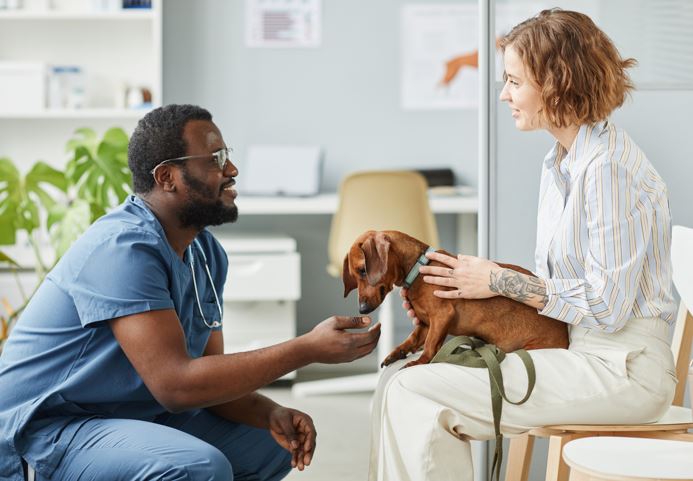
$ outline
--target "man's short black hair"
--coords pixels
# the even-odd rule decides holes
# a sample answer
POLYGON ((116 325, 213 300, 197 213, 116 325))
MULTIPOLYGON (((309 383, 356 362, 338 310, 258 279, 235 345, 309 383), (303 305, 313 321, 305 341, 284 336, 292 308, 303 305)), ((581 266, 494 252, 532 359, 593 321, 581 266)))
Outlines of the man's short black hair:
POLYGON ((138 123, 130 139, 128 150, 128 162, 132 175, 134 193, 147 193, 153 189, 155 183, 151 170, 163 160, 184 156, 186 152, 186 144, 183 138, 183 131, 186 124, 192 120, 203 120, 212 121, 212 116, 207 110, 198 106, 186 104, 182 105, 172 104, 154 109, 145 115, 138 123))

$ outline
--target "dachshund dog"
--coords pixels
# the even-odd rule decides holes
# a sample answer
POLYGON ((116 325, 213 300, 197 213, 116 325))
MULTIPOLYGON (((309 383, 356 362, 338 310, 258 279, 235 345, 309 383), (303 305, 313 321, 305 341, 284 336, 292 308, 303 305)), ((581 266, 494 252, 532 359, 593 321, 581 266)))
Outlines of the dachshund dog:
MULTIPOLYGON (((538 314, 536 309, 503 296, 497 296, 486 299, 445 299, 434 296, 433 290, 446 288, 425 283, 418 275, 409 288, 408 299, 420 322, 406 340, 392 351, 381 364, 388 365, 417 351, 423 345, 423 353, 418 360, 410 362, 404 367, 429 363, 445 341, 447 335, 464 335, 478 337, 506 352, 511 352, 519 349, 568 348, 568 333, 567 324, 538 314)), ((402 286, 408 273, 427 249, 427 245, 399 231, 367 231, 358 237, 345 257, 343 268, 344 298, 357 287, 360 313, 365 315, 377 308, 395 285, 402 286)), ((529 275, 533 274, 520 267, 506 264, 497 265, 529 275)), ((432 260, 430 265, 443 265, 432 260)))

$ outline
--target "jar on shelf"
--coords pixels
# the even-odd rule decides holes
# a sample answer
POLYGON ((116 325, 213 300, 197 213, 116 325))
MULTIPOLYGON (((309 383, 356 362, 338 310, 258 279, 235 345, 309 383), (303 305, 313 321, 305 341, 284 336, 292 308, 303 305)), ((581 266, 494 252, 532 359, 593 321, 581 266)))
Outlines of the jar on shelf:
POLYGON ((48 108, 53 109, 80 109, 85 107, 85 80, 83 70, 78 66, 64 66, 53 66, 49 69, 48 86, 48 108))

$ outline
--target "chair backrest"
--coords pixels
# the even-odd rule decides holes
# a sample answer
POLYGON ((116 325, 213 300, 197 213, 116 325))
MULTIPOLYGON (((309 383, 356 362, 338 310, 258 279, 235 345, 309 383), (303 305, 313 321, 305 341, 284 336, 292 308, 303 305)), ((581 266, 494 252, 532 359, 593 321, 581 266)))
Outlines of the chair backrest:
POLYGON ((672 350, 676 364, 676 370, 678 382, 674 399, 672 404, 681 406, 683 402, 693 338, 693 315, 691 311, 693 307, 693 229, 681 226, 674 226, 672 236, 672 247, 671 252, 673 271, 673 282, 681 298, 681 302, 672 341, 672 350))
POLYGON ((340 276, 344 257, 355 240, 362 232, 369 230, 400 230, 434 247, 438 247, 439 241, 435 218, 429 206, 426 181, 422 175, 413 171, 366 171, 350 174, 342 181, 339 191, 339 203, 332 221, 328 244, 328 253, 329 259, 328 272, 334 276, 340 276))

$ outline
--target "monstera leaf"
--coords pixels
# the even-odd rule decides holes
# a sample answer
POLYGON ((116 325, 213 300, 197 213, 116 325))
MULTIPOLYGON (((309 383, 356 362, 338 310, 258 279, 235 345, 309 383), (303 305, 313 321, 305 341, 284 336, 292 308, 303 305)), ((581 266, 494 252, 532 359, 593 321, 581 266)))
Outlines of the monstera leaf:
POLYGON ((127 163, 127 148, 129 140, 127 135, 121 128, 110 128, 100 140, 97 134, 91 129, 83 128, 77 130, 74 137, 67 143, 66 150, 73 154, 66 167, 66 174, 71 184, 77 188, 77 197, 92 204, 93 220, 104 213, 107 207, 122 202, 130 192, 131 176, 127 163))
POLYGON ((63 192, 67 191, 67 180, 64 174, 41 161, 37 162, 27 174, 23 177, 13 163, 8 158, 0 158, 0 245, 14 244, 16 240, 16 231, 25 229, 29 234, 40 226, 39 204, 49 211, 57 203, 46 188, 50 186, 63 192))
POLYGON ((90 225, 92 221, 92 211, 88 202, 77 199, 68 206, 57 204, 50 212, 49 217, 47 222, 50 233, 51 243, 55 250, 56 258, 60 258, 68 249, 72 244, 90 225))

